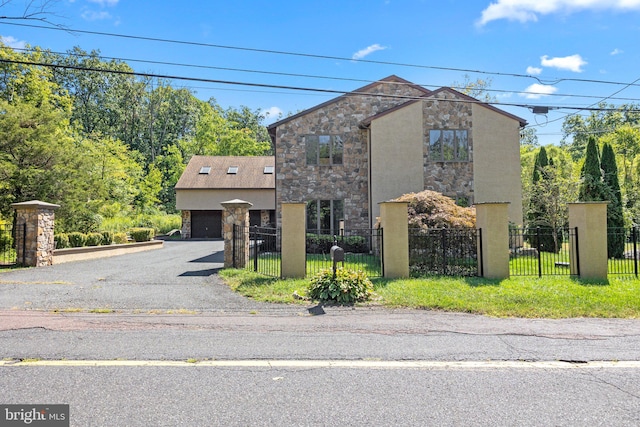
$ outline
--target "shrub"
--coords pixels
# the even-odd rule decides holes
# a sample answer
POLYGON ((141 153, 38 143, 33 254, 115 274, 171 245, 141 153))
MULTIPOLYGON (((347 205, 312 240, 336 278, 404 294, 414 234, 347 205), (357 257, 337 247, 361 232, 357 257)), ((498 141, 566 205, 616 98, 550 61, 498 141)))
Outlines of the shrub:
MULTIPOLYGON (((307 253, 316 254, 328 254, 331 248, 334 244, 334 236, 329 234, 319 234, 307 233, 306 240, 307 253)), ((338 246, 342 247, 345 252, 358 253, 366 253, 369 249, 367 243, 367 239, 361 236, 337 236, 338 246)))
POLYGON ((82 247, 86 245, 87 236, 85 234, 78 232, 72 232, 68 234, 68 235, 70 246, 71 247, 82 247))
POLYGON ((56 242, 55 247, 57 249, 62 249, 71 247, 68 234, 64 233, 61 233, 54 236, 54 241, 56 242))
POLYGON ((113 242, 117 244, 124 244, 128 243, 128 238, 127 233, 122 232, 118 232, 113 234, 113 242))
POLYGON ((155 232, 153 228, 134 228, 130 230, 131 238, 136 242, 144 242, 152 240, 154 236, 155 232))
POLYGON ((103 245, 110 245, 113 243, 114 239, 114 233, 110 231, 104 231, 100 234, 102 234, 103 240, 103 245))
POLYGON ((313 277, 312 276, 308 291, 308 296, 313 299, 341 304, 350 304, 369 299, 373 291, 373 286, 371 282, 362 271, 354 271, 342 268, 337 268, 335 280, 332 270, 324 270, 313 277))
POLYGON ((98 246, 102 245, 104 240, 103 237, 102 233, 94 232, 92 233, 87 234, 86 239, 86 246, 98 246))
POLYGON ((12 247, 13 249, 13 239, 10 231, 2 230, 0 228, 0 252, 9 251, 12 247))

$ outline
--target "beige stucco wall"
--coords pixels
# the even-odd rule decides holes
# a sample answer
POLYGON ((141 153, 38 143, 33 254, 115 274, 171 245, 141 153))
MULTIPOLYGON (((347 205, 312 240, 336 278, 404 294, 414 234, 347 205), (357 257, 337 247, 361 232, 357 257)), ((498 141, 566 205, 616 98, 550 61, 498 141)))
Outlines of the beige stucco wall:
POLYGON ((521 226, 523 219, 521 173, 519 137, 519 123, 515 120, 475 103, 472 108, 473 122, 474 166, 473 170, 474 180, 474 203, 497 202, 510 202, 509 209, 509 220, 521 226))
POLYGON ((410 192, 419 192, 423 190, 423 147, 422 104, 418 102, 380 117, 371 123, 370 132, 370 158, 372 174, 370 182, 371 188, 371 202, 372 213, 371 217, 373 224, 380 215, 380 207, 379 203, 390 200, 410 192))
POLYGON ((230 189, 228 190, 176 190, 176 206, 178 210, 222 210, 221 203, 231 200, 238 199, 250 202, 253 205, 252 210, 275 210, 275 190, 258 190, 236 189, 230 189))

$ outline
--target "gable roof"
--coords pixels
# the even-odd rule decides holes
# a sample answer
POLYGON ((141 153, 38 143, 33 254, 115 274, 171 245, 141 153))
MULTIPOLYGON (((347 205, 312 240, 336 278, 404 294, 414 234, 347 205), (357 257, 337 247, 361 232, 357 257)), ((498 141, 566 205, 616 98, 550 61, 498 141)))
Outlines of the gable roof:
POLYGON ((271 173, 265 173, 265 167, 275 167, 275 156, 193 156, 186 167, 175 187, 176 190, 208 189, 275 189, 275 170, 271 173), (230 167, 237 167, 237 173, 228 173, 230 167), (209 173, 200 173, 202 168, 210 168, 209 173))
POLYGON ((426 95, 430 94, 432 91, 394 75, 390 75, 390 76, 369 84, 353 91, 344 94, 320 104, 293 115, 267 126, 268 131, 272 135, 272 139, 276 128, 281 125, 297 118, 315 111, 340 100, 358 93, 367 93, 375 87, 387 83, 398 83, 408 85, 426 95))

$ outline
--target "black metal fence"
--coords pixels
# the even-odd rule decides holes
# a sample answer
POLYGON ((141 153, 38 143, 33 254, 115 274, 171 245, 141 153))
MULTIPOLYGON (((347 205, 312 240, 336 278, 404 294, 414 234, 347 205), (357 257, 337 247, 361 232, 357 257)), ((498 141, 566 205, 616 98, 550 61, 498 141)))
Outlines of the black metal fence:
MULTIPOLYGON (((18 251, 16 245, 16 237, 18 233, 22 234, 23 239, 18 239, 25 243, 25 236, 24 236, 26 229, 24 224, 18 225, 14 228, 11 224, 0 224, 0 268, 12 266, 20 262, 24 263, 24 260, 18 260, 17 257, 18 251)), ((24 249, 20 253, 25 254, 24 249)))
POLYGON ((306 272, 308 276, 316 274, 325 269, 331 269, 333 265, 330 253, 331 247, 335 244, 344 250, 345 260, 338 265, 353 270, 361 270, 369 277, 381 277, 383 273, 383 268, 381 252, 382 248, 383 229, 357 229, 349 230, 341 230, 339 235, 331 234, 330 230, 308 231, 306 235, 306 272))
POLYGON ((234 224, 233 250, 234 268, 243 267, 268 276, 279 277, 281 273, 281 237, 279 229, 268 227, 257 227, 259 226, 245 227, 234 224), (247 254, 246 247, 248 243, 248 259, 244 259, 247 254))
POLYGON ((461 229, 417 229, 409 228, 409 258, 410 272, 412 276, 429 276, 434 275, 457 276, 479 276, 483 274, 481 268, 481 254, 478 249, 481 245, 477 244, 481 241, 481 230, 467 228, 461 229))
POLYGON ((578 228, 566 228, 554 229, 546 227, 539 227, 535 228, 510 228, 509 233, 510 263, 510 276, 536 276, 541 277, 545 275, 579 275, 580 270, 579 263, 578 240, 578 228))
POLYGON ((640 229, 635 227, 631 228, 608 228, 607 232, 608 244, 608 274, 613 275, 625 275, 638 277, 638 263, 640 255, 640 249, 638 240, 640 237, 640 229))

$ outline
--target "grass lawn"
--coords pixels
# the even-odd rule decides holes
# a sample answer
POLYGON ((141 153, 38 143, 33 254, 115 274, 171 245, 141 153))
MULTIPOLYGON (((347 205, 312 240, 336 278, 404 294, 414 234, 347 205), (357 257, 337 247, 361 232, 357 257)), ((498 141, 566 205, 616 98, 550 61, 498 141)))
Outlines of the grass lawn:
MULTIPOLYGON (((607 283, 592 283, 565 276, 541 277, 519 277, 498 281, 479 278, 449 278, 390 279, 376 278, 372 279, 376 292, 373 301, 361 305, 371 304, 395 307, 441 310, 481 314, 500 317, 553 318, 584 317, 623 318, 640 318, 640 279, 611 277, 607 283)), ((293 294, 306 295, 308 279, 289 279, 285 280, 267 277, 249 271, 228 269, 221 271, 220 275, 233 290, 247 297, 266 302, 310 304, 310 302, 295 299, 293 294)))

